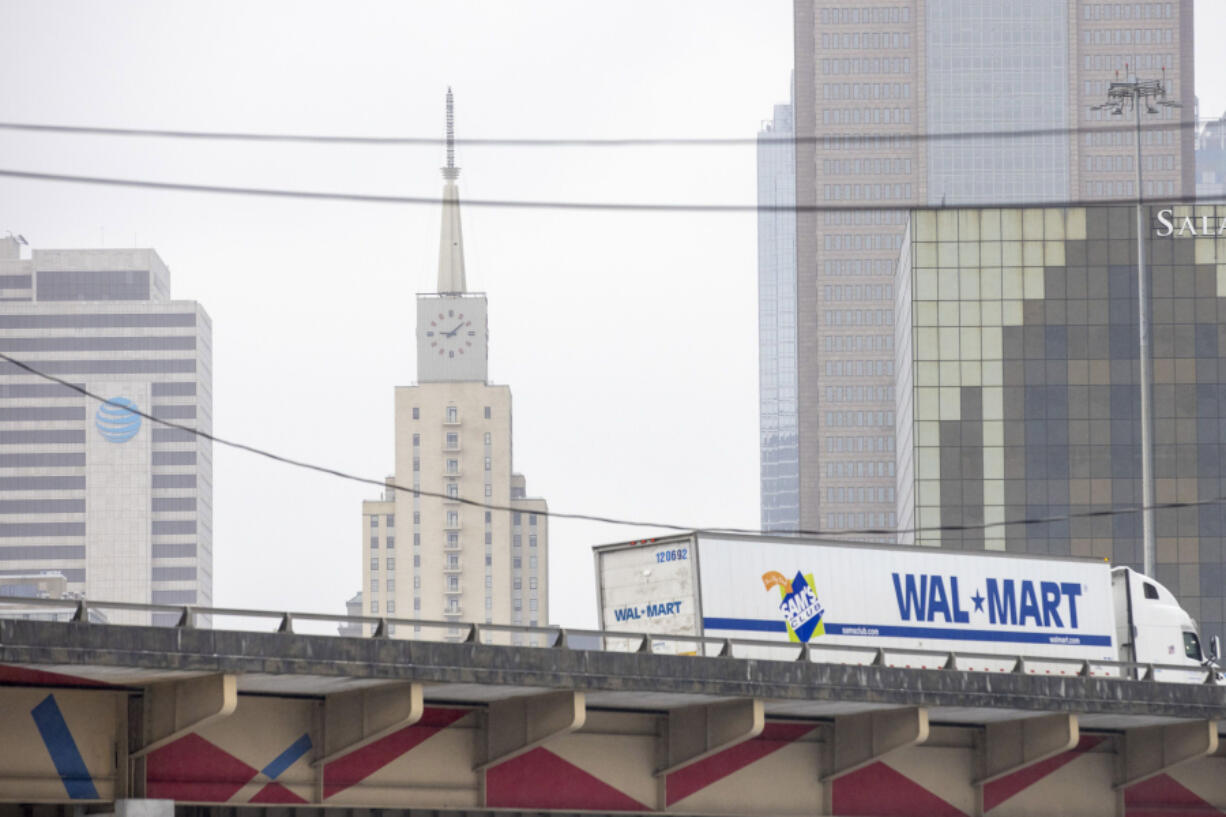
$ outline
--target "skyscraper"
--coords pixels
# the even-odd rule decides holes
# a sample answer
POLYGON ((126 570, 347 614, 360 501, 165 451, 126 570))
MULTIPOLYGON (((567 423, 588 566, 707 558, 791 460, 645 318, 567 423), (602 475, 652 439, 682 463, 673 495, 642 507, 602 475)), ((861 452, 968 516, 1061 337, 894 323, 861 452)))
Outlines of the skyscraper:
MULTIPOLYGON (((1103 558, 1140 569, 1143 563, 1141 513, 1091 514, 1143 504, 1135 207, 1102 205, 1064 208, 976 208, 914 211, 899 263, 899 515, 903 526, 927 529, 902 541, 940 547, 1103 558), (1024 519, 1055 519, 1039 524, 999 524, 1024 519), (934 530, 941 526, 969 526, 969 530, 934 530)), ((1155 575, 1201 623, 1205 635, 1226 635, 1225 516, 1220 502, 1226 468, 1226 253, 1215 236, 1226 218, 1226 207, 1153 205, 1147 208, 1146 263, 1152 282, 1150 293, 1155 501, 1188 505, 1155 511, 1155 575)))
MULTIPOLYGON (((17 239, 0 239, 0 352, 112 401, 104 404, 8 363, 0 363, 0 574, 21 574, 44 569, 65 575, 69 591, 97 600, 204 605, 212 601, 212 487, 211 444, 188 431, 158 426, 127 410, 133 408, 201 430, 211 431, 211 321, 196 302, 170 300, 170 272, 154 250, 36 250, 24 260, 17 239)), ((109 612, 111 621, 146 621, 135 613, 109 612)), ((157 614, 153 621, 173 620, 173 614, 157 614)))
POLYGON ((910 2, 795 0, 794 9, 798 205, 848 207, 797 214, 798 401, 801 526, 808 529, 895 525, 894 271, 909 206, 917 204, 949 205, 1121 198, 1134 195, 1133 134, 1095 106, 1105 100, 1108 84, 1118 75, 1163 76, 1183 111, 1165 109, 1154 121, 1171 127, 1144 131, 1144 194, 1153 197, 1193 193, 1193 131, 1175 125, 1193 115, 1192 2, 1100 3, 1083 0, 917 0, 910 2), (1000 135, 1020 130, 1032 133, 1010 137, 1000 135))
POLYGON ((764 530, 785 531, 799 528, 799 459, 797 417, 796 302, 796 214, 786 209, 795 205, 795 147, 791 103, 774 105, 774 117, 759 130, 757 148, 758 206, 758 255, 761 491, 761 524, 764 530))
MULTIPOLYGON (((362 503, 363 603, 370 615, 456 622, 439 632, 393 633, 401 636, 460 638, 468 634, 459 621, 542 626, 548 622, 548 522, 545 500, 527 497, 524 477, 513 472, 511 389, 488 382, 487 296, 467 291, 454 149, 452 93, 447 91, 447 147, 437 292, 417 296, 417 385, 396 388, 395 398, 395 484, 440 495, 442 499, 389 488, 382 498, 362 503), (486 509, 460 500, 513 509, 509 511, 486 509)), ((496 640, 525 643, 519 633, 496 640)))

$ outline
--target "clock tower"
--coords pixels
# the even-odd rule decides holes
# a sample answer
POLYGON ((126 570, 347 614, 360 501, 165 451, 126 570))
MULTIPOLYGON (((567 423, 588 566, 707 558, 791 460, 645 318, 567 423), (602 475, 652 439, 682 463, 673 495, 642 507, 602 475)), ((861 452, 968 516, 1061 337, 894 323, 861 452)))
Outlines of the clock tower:
POLYGON ((482 293, 467 293, 466 286, 462 234, 457 179, 461 168, 455 167, 453 97, 449 88, 446 99, 446 166, 442 168, 444 182, 437 293, 417 295, 417 373, 419 382, 486 382, 488 378, 488 333, 486 296, 482 293))
MULTIPOLYGON (((395 468, 382 497, 362 502, 362 587, 360 597, 353 600, 367 615, 387 617, 381 632, 392 637, 462 641, 477 623, 537 627, 548 623, 548 508, 544 498, 529 496, 525 477, 512 469, 512 395, 509 386, 488 382, 487 296, 467 292, 454 149, 453 98, 449 88, 446 99, 447 156, 443 174, 442 220, 437 291, 417 295, 417 383, 395 388, 395 468)), ((544 635, 520 629, 481 632, 481 642, 544 645, 544 635)))

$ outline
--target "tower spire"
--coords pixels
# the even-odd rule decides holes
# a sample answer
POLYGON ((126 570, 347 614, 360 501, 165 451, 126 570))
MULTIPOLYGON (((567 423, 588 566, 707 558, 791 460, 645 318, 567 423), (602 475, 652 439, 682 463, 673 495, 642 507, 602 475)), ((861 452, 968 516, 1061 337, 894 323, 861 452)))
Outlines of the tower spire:
POLYGON ((452 89, 448 87, 446 95, 446 166, 442 170, 444 179, 453 180, 457 178, 460 170, 454 163, 455 154, 454 143, 454 106, 452 89))
POLYGON ((442 168, 444 183, 442 202, 442 216, 438 278, 438 293, 465 293, 466 287, 458 188, 456 183, 460 170, 454 163, 454 114, 452 89, 448 87, 446 97, 446 166, 442 168))

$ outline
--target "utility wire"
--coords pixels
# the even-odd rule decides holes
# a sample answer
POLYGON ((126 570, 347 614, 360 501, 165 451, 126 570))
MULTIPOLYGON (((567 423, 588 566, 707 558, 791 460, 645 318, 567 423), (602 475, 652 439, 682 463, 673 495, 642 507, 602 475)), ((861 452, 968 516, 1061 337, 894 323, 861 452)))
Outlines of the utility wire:
MULTIPOLYGON (((766 133, 759 137, 538 138, 461 138, 453 140, 456 146, 509 147, 623 147, 646 146, 731 146, 756 144, 758 140, 817 144, 829 139, 849 138, 869 142, 891 142, 916 143, 965 139, 1045 137, 1087 133, 1135 132, 1135 123, 1057 128, 1039 128, 1010 131, 975 131, 936 133, 910 133, 836 134, 819 136, 777 135, 766 133)), ((367 145, 375 146, 400 145, 437 146, 447 144, 443 137, 393 137, 196 131, 83 126, 31 123, 0 122, 0 129, 4 130, 66 134, 202 140, 367 145)), ((1158 131, 1194 129, 1200 124, 1189 119, 1142 125, 1142 131, 1158 131)))
MULTIPOLYGON (((798 535, 827 538, 846 536, 890 536, 942 532, 972 532, 1013 525, 1030 525, 1054 523, 1086 518, 1098 518, 1139 513, 1146 510, 1163 510, 1197 507, 1226 502, 1226 495, 1198 501, 1160 503, 1150 506, 1139 505, 1070 513, 1052 516, 967 525, 944 525, 907 528, 866 528, 862 529, 771 531, 757 529, 726 527, 702 527, 650 521, 638 521, 592 514, 563 512, 548 510, 534 512, 547 517, 686 532, 693 531, 761 536, 798 535)), ((522 512, 525 508, 488 503, 370 478, 284 456, 256 446, 225 439, 196 428, 155 416, 145 411, 104 398, 82 386, 42 371, 27 363, 0 352, 0 359, 42 379, 55 383, 96 401, 125 410, 152 422, 188 433, 224 446, 252 454, 283 464, 385 489, 458 503, 491 511, 522 512)))
MULTIPOLYGON (((933 205, 899 201, 891 204, 867 203, 772 205, 628 202, 586 202, 546 200, 488 199, 466 199, 461 201, 464 207, 476 207, 551 210, 732 213, 745 212, 822 212, 939 210, 989 207, 980 203, 933 205)), ((58 182, 201 193, 403 205, 439 205, 440 197, 422 197, 195 184, 112 177, 86 176, 0 169, 0 176, 38 181, 58 182)), ((1001 203, 992 203, 988 209, 1019 209, 1024 208, 1135 205, 1139 199, 1125 197, 1096 199, 1054 199, 1001 203)), ((1155 197, 1146 200, 1154 204, 1195 204, 1202 200, 1195 195, 1155 197)))

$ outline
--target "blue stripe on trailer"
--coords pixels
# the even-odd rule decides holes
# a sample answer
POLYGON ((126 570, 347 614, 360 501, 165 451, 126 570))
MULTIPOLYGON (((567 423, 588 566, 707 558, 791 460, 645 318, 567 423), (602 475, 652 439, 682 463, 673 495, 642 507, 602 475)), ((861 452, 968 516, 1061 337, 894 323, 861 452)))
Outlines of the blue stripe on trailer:
MULTIPOLYGON (((913 626, 852 624, 825 622, 825 634, 855 637, 916 638, 973 641, 1105 647, 1113 646, 1112 635, 1069 634, 913 626)), ((786 633, 786 624, 780 620, 711 617, 703 619, 704 629, 761 633, 786 633)))

